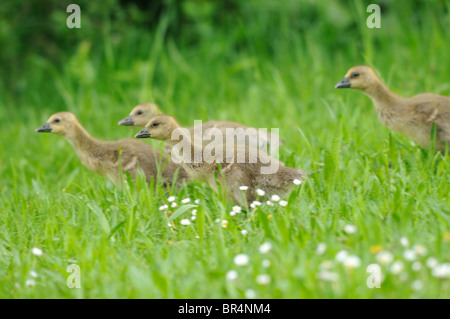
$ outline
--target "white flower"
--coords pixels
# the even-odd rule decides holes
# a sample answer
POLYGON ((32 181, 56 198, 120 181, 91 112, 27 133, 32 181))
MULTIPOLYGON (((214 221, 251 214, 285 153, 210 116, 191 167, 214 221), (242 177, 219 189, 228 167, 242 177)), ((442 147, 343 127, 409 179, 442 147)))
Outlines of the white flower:
POLYGON ((409 240, 405 237, 401 237, 400 240, 401 245, 404 247, 408 247, 409 245, 409 240))
POLYGON ((261 189, 257 189, 256 192, 259 196, 264 196, 265 195, 265 191, 261 189))
POLYGON ((402 261, 395 261, 391 266, 391 268, 390 269, 393 274, 399 274, 404 270, 404 266, 402 261))
POLYGON ((248 299, 253 299, 257 296, 256 295, 255 291, 251 289, 247 289, 245 292, 245 297, 248 299))
POLYGON ((422 265, 419 261, 415 261, 412 265, 412 269, 415 271, 420 271, 422 269, 422 265))
POLYGON ((403 256, 405 259, 405 260, 409 261, 413 261, 415 260, 417 256, 415 251, 411 249, 408 249, 404 251, 403 256))
POLYGON ((294 179, 293 182, 295 185, 299 185, 303 182, 302 181, 298 179, 294 179))
POLYGON ((195 216, 191 216, 191 220, 193 221, 196 220, 196 216, 194 215, 195 216))
POLYGON ((233 211, 232 211, 228 214, 231 216, 235 216, 237 214, 233 211))
POLYGON ((325 252, 327 247, 326 244, 322 243, 319 243, 316 249, 316 253, 317 255, 321 255, 325 252))
POLYGON ((234 263, 238 266, 245 266, 249 263, 249 259, 248 255, 244 254, 239 254, 234 257, 234 263))
POLYGON ((437 259, 433 257, 429 257, 426 262, 427 267, 432 268, 436 267, 439 263, 437 259))
POLYGON ((261 206, 261 202, 257 201, 253 201, 250 205, 251 208, 255 208, 257 206, 261 206))
POLYGON ((42 250, 36 247, 35 246, 32 250, 32 253, 37 256, 42 256, 43 252, 42 250))
POLYGON ((271 250, 272 246, 270 242, 266 242, 262 244, 259 248, 259 252, 263 254, 265 254, 269 252, 271 250))
POLYGON ((272 195, 271 198, 272 201, 277 202, 281 199, 280 198, 278 195, 272 195))
POLYGON ((173 226, 169 221, 168 225, 169 227, 173 227, 173 226))
POLYGON ((191 225, 191 221, 190 223, 189 219, 182 219, 180 222, 181 225, 186 226, 191 225))
POLYGON ((168 209, 168 205, 163 205, 159 207, 160 212, 161 211, 166 210, 168 209))
POLYGON ((427 254, 427 250, 425 246, 420 244, 416 245, 413 248, 415 251, 419 256, 423 256, 427 254))
POLYGON ((190 198, 186 198, 181 201, 183 204, 186 204, 190 202, 190 198))
POLYGON ((266 203, 268 206, 274 206, 274 204, 269 200, 267 200, 266 203))
POLYGON ((349 234, 353 234, 356 233, 357 228, 355 227, 357 226, 352 225, 348 224, 350 225, 346 225, 344 228, 344 231, 349 234))
POLYGON ((338 280, 339 278, 338 274, 334 272, 331 272, 327 270, 321 270, 317 275, 317 277, 321 280, 325 281, 329 281, 334 282, 338 280))
POLYGON ((228 221, 226 220, 222 220, 222 223, 221 224, 223 228, 226 228, 228 225, 228 221))
POLYGON ((343 263, 345 267, 350 269, 357 268, 361 265, 361 261, 359 257, 354 255, 348 255, 346 259, 345 259, 343 263))
POLYGON ((391 263, 393 260, 393 254, 390 252, 386 251, 382 251, 377 254, 377 259, 382 265, 386 265, 391 263))
POLYGON ((201 200, 197 199, 193 202, 197 205, 201 202, 199 201, 201 200))
POLYGON ((233 206, 232 209, 232 211, 236 213, 240 213, 242 209, 241 208, 240 206, 233 206))
POLYGON ((26 281, 25 284, 27 287, 34 287, 36 284, 35 280, 31 279, 30 279, 26 281))
POLYGON ((171 205, 172 209, 173 208, 177 207, 177 203, 173 202, 171 205))
POLYGON ((238 278, 238 274, 237 271, 233 270, 231 270, 227 272, 226 277, 227 280, 232 281, 238 278))
POLYGON ((424 286, 422 282, 423 281, 417 280, 412 283, 411 288, 416 291, 421 290, 422 290, 424 286))
POLYGON ((248 190, 248 186, 240 186, 239 189, 243 191, 244 191, 248 190))
POLYGON ((167 202, 171 202, 175 201, 176 197, 175 199, 175 196, 170 196, 167 200, 169 201, 167 202))
POLYGON ((344 250, 343 250, 339 252, 338 252, 335 257, 336 261, 343 263, 348 256, 348 252, 344 250))
POLYGON ((38 276, 37 272, 32 270, 31 272, 30 270, 30 276, 33 278, 37 278, 38 276))
POLYGON ((245 236, 246 235, 248 234, 248 231, 244 229, 242 231, 241 229, 241 234, 245 236))
POLYGON ((196 239, 200 239, 200 236, 198 235, 195 236, 196 239))
POLYGON ((266 285, 270 283, 271 279, 271 277, 269 275, 265 274, 261 274, 256 277, 256 282, 261 285, 266 285))
POLYGON ((432 273, 433 276, 439 278, 450 278, 450 263, 445 263, 438 265, 433 268, 432 273))
POLYGON ((217 217, 215 220, 215 223, 219 223, 220 221, 219 217, 218 219, 217 217))
POLYGON ((195 209, 193 209, 191 213, 193 216, 196 216, 197 210, 195 209))
POLYGON ((271 263, 270 260, 266 259, 265 258, 262 262, 262 266, 265 268, 266 268, 270 267, 271 263))
POLYGON ((284 207, 286 207, 288 203, 288 202, 284 200, 280 200, 279 204, 284 207))

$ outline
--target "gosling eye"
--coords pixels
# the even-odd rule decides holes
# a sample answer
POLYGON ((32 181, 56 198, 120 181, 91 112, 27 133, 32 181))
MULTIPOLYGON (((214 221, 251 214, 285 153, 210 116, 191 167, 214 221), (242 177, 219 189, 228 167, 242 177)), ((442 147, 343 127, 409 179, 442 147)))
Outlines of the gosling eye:
POLYGON ((60 121, 60 119, 58 118, 56 118, 52 121, 55 123, 61 122, 60 121))
POLYGON ((357 72, 355 72, 351 74, 351 78, 355 78, 359 76, 360 74, 357 72))
POLYGON ((136 114, 138 115, 142 115, 143 113, 143 111, 142 110, 138 110, 136 114))
POLYGON ((159 123, 155 121, 155 123, 154 121, 151 125, 152 127, 156 127, 160 124, 159 123))

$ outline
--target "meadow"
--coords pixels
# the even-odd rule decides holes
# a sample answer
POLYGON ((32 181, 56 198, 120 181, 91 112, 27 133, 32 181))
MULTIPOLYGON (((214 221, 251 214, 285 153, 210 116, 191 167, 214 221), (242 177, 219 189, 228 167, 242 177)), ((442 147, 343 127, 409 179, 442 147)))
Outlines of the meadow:
MULTIPOLYGON (((170 9, 163 13, 153 28, 128 27, 121 19, 105 18, 99 34, 94 35, 95 20, 82 11, 82 29, 67 29, 65 8, 50 21, 74 42, 55 60, 30 49, 20 61, 20 73, 13 63, 2 62, 0 97, 0 298, 450 298, 450 279, 441 273, 438 266, 450 263, 450 156, 422 149, 400 134, 392 133, 379 122, 371 100, 358 91, 333 89, 352 65, 372 65, 392 91, 408 97, 425 91, 450 96, 449 30, 450 24, 450 3, 443 1, 382 1, 381 29, 369 29, 366 25, 368 1, 245 1, 236 15, 222 13, 224 19, 218 27, 208 13, 210 2, 185 1, 184 9, 197 21, 178 34, 172 30, 178 17, 170 9), (105 141, 134 136, 140 128, 118 127, 117 122, 127 115, 134 105, 148 101, 156 102, 167 114, 176 115, 182 124, 190 127, 195 119, 236 121, 259 128, 278 128, 285 143, 280 149, 280 159, 290 166, 314 173, 290 195, 285 206, 276 201, 230 215, 235 205, 196 181, 178 190, 147 186, 142 179, 119 188, 83 167, 69 143, 59 136, 34 132, 53 113, 65 110, 73 112, 92 135, 105 141), (379 288, 368 288, 368 265, 379 264, 383 278, 379 288), (81 267, 81 288, 68 288, 66 282, 71 273, 66 270, 71 263, 81 267)), ((161 148, 161 142, 145 141, 161 148)))

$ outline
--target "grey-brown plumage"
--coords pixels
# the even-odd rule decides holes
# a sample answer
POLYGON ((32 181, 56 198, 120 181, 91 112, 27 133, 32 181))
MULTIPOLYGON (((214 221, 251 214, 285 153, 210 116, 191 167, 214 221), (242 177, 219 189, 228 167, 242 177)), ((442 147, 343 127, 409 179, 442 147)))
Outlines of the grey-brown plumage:
POLYGON ((287 194, 295 187, 294 180, 300 182, 306 179, 306 174, 300 170, 288 167, 260 149, 241 144, 218 144, 217 152, 207 153, 205 148, 193 143, 189 130, 183 129, 173 117, 162 114, 154 117, 149 122, 135 137, 140 138, 153 138, 164 141, 172 146, 172 157, 181 164, 191 178, 205 182, 216 191, 218 191, 217 181, 226 187, 227 196, 236 203, 242 203, 243 197, 250 203, 257 198, 256 190, 261 189, 268 195, 276 194, 282 196, 287 194), (183 152, 190 150, 182 155, 173 149, 183 144, 188 146, 183 152), (244 193, 240 190, 240 186, 248 186, 248 190, 244 193), (213 154, 209 158, 208 154, 213 154))
POLYGON ((47 122, 36 130, 38 132, 50 132, 65 137, 74 148, 77 155, 84 166, 93 171, 109 178, 116 183, 121 182, 120 169, 124 172, 129 172, 133 179, 134 179, 138 170, 142 170, 144 173, 148 182, 152 179, 157 180, 159 171, 164 183, 172 183, 174 175, 177 174, 177 181, 180 182, 186 179, 187 175, 181 167, 170 161, 157 150, 145 143, 131 139, 123 139, 116 141, 103 141, 93 138, 83 127, 72 112, 60 112, 51 116, 47 122))
POLYGON ((423 148, 428 149, 431 141, 431 135, 433 123, 436 123, 436 150, 444 151, 446 144, 450 144, 450 97, 442 96, 430 93, 421 94, 408 98, 401 97, 391 92, 382 82, 376 74, 373 69, 367 66, 355 66, 348 71, 343 80, 336 84, 336 88, 349 88, 361 90, 372 99, 375 108, 378 113, 380 121, 390 129, 405 135, 423 148))
MULTIPOLYGON (((278 135, 253 128, 240 123, 228 121, 208 121, 201 124, 201 131, 194 126, 189 128, 191 136, 197 135, 199 138, 203 138, 206 142, 209 141, 207 137, 208 131, 212 133, 211 129, 216 129, 221 132, 222 136, 226 135, 228 129, 241 129, 236 132, 236 136, 242 137, 242 140, 236 138, 236 140, 253 147, 257 147, 266 150, 268 146, 277 147, 285 142, 279 138, 278 135)), ((118 122, 119 125, 130 126, 144 127, 152 117, 162 113, 157 105, 149 102, 135 106, 127 117, 118 122)))

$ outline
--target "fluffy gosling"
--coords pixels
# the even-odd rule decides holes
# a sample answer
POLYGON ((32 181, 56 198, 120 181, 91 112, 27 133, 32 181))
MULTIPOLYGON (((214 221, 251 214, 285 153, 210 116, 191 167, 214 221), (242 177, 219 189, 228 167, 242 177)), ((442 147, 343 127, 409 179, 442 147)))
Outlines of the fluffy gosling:
POLYGON ((164 184, 171 183, 177 173, 177 182, 184 180, 187 176, 184 170, 179 166, 160 155, 159 151, 147 144, 133 139, 123 139, 116 141, 103 141, 93 138, 84 128, 79 122, 74 114, 69 112, 60 112, 52 115, 47 122, 35 130, 38 132, 50 132, 62 136, 67 139, 74 149, 82 164, 92 171, 107 177, 117 184, 120 182, 120 166, 123 172, 129 172, 134 179, 138 170, 142 170, 146 177, 148 183, 152 177, 156 180, 158 173, 158 166, 161 167, 164 184))
POLYGON ((284 166, 284 164, 273 158, 263 151, 243 144, 234 144, 232 148, 227 144, 219 144, 211 157, 205 158, 206 149, 192 142, 192 136, 187 129, 181 128, 174 117, 162 114, 154 117, 149 122, 135 137, 140 138, 152 138, 164 141, 172 146, 172 156, 185 170, 191 178, 205 182, 214 190, 218 191, 217 182, 225 186, 228 197, 236 203, 243 203, 244 197, 239 186, 248 186, 245 196, 246 202, 253 202, 258 196, 257 188, 263 190, 265 195, 274 195, 285 196, 295 187, 294 180, 297 184, 306 179, 306 174, 300 170, 284 166), (174 148, 182 143, 186 144, 188 149, 183 149, 183 153, 189 149, 190 155, 179 155, 174 148), (277 167, 274 171, 269 172, 270 168, 277 167), (255 160, 251 161, 252 155, 255 160))
MULTIPOLYGON (((209 141, 207 132, 216 129, 221 130, 222 136, 226 136, 226 128, 237 129, 241 129, 246 132, 249 138, 248 143, 249 146, 256 147, 266 150, 268 145, 276 147, 285 142, 272 132, 275 141, 272 141, 272 136, 266 132, 260 132, 256 129, 237 122, 225 121, 208 121, 203 123, 202 124, 202 131, 195 130, 195 126, 189 128, 190 134, 193 135, 201 136, 205 142, 209 141)), ((162 113, 158 106, 153 103, 144 103, 135 106, 127 117, 118 122, 119 125, 124 126, 130 126, 145 127, 151 118, 162 113)), ((241 135, 245 138, 245 132, 241 135)))
POLYGON ((370 97, 378 114, 380 121, 391 130, 403 134, 423 148, 428 149, 431 141, 431 134, 433 123, 436 123, 436 150, 445 151, 446 144, 450 144, 450 97, 442 96, 430 93, 419 94, 409 98, 405 98, 392 93, 382 82, 371 67, 362 65, 351 68, 340 82, 336 84, 335 88, 348 88, 360 90, 370 97))

